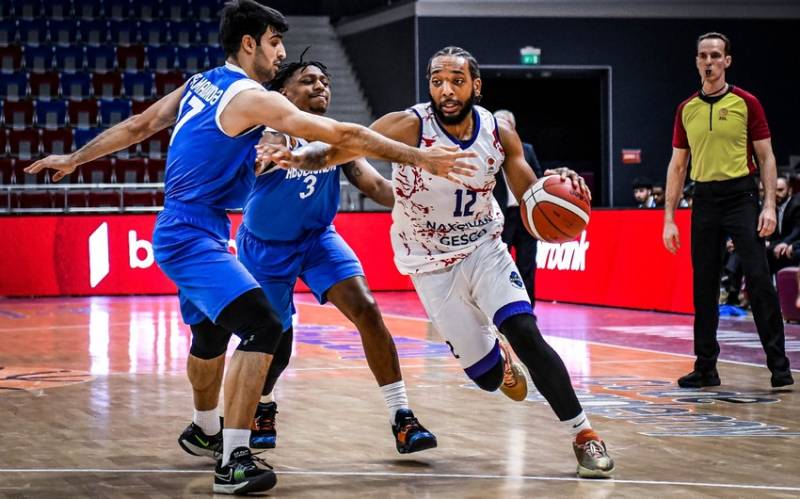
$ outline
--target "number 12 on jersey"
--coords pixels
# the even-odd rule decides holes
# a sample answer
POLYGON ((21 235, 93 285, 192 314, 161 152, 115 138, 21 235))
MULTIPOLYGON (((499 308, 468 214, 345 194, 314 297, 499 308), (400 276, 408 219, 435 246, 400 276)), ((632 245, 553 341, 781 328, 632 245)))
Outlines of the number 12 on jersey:
POLYGON ((455 191, 456 197, 455 209, 452 216, 470 216, 474 214, 472 207, 476 201, 477 195, 476 191, 460 189, 455 191), (466 198, 470 198, 463 204, 466 198), (463 211, 461 210, 463 205, 463 211))

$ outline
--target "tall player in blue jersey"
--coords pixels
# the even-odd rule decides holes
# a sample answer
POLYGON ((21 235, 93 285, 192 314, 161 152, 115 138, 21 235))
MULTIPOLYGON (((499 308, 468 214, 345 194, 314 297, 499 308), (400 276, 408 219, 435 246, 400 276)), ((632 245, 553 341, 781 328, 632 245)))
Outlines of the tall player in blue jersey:
MULTIPOLYGON (((340 171, 344 172, 350 182, 378 203, 392 208, 394 201, 391 183, 385 179, 363 157, 341 166, 332 166, 319 171, 273 168, 259 177, 244 209, 244 218, 237 235, 238 258, 262 286, 271 304, 279 315, 285 330, 275 353, 253 424, 250 447, 271 448, 276 445, 275 416, 278 406, 271 395, 277 379, 288 364, 292 349, 293 290, 299 277, 306 283, 320 303, 331 302, 355 324, 360 333, 367 361, 385 399, 397 449, 401 453, 410 453, 436 447, 436 437, 422 426, 410 410, 395 345, 366 282, 360 262, 347 244, 337 233, 332 223, 338 209, 340 188, 340 171), (279 211, 283 214, 279 218, 270 215, 279 211)), ((304 61, 283 64, 269 89, 281 92, 300 109, 320 116, 326 113, 331 96, 330 76, 325 65, 317 61, 304 61)), ((267 132, 262 140, 294 147, 305 145, 305 140, 267 132)))
POLYGON ((184 432, 196 436, 194 449, 221 456, 215 468, 214 492, 242 494, 267 490, 276 484, 274 471, 258 466, 249 449, 250 426, 269 366, 283 328, 258 283, 227 249, 230 225, 225 209, 242 207, 253 183, 254 148, 265 125, 292 135, 333 144, 361 155, 378 157, 418 165, 443 177, 471 173, 475 168, 459 159, 474 156, 442 148, 428 154, 388 139, 358 125, 348 124, 302 112, 277 92, 267 92, 262 85, 272 79, 285 55, 282 38, 288 27, 282 14, 251 0, 233 0, 224 5, 219 38, 227 56, 226 65, 198 74, 144 111, 109 129, 72 154, 48 156, 25 169, 32 175, 46 168, 55 169, 54 182, 73 172, 78 166, 137 143, 174 124, 168 153, 164 209, 158 216, 153 237, 154 253, 159 266, 178 287, 184 321, 192 326, 192 343, 186 369, 193 388, 196 412, 193 424, 184 432), (217 408, 229 330, 242 338, 225 376, 225 428, 220 432, 217 408))

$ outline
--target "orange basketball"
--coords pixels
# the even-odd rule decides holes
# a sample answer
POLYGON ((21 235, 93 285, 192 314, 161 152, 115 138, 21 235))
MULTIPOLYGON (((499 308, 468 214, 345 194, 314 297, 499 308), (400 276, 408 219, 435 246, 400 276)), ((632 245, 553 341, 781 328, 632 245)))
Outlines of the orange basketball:
POLYGON ((524 193, 521 207, 521 217, 528 232, 538 239, 549 243, 561 243, 571 241, 578 237, 589 222, 591 209, 589 198, 582 192, 574 188, 570 180, 563 180, 557 175, 550 175, 540 179, 524 193))

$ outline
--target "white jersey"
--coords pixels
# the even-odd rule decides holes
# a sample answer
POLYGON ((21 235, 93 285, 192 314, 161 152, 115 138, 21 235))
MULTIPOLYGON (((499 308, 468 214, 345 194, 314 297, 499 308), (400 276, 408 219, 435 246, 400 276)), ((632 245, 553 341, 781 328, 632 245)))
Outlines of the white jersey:
POLYGON ((391 238, 397 269, 404 274, 420 274, 442 269, 462 261, 483 243, 501 237, 504 216, 492 194, 496 174, 503 163, 505 156, 499 137, 496 120, 488 110, 478 106, 473 107, 474 130, 470 140, 461 141, 449 135, 437 121, 430 103, 420 103, 407 110, 418 115, 421 126, 418 147, 425 149, 436 146, 459 146, 462 150, 475 152, 478 157, 466 159, 480 168, 473 177, 463 177, 468 188, 409 165, 393 163, 392 180, 395 202, 392 214, 391 238))

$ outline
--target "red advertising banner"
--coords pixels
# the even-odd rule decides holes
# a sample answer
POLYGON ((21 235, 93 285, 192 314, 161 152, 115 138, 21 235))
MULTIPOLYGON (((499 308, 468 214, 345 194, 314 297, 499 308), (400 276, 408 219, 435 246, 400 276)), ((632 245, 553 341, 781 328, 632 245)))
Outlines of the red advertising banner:
MULTIPOLYGON (((4 239, 0 264, 0 296, 118 295, 175 293, 176 288, 154 263, 151 238, 156 215, 110 215, 32 216, 16 216, 0 217, 0 236, 4 239)), ((389 237, 390 217, 387 213, 341 213, 335 220, 336 229, 349 243, 360 257, 370 284, 374 290, 413 290, 410 279, 398 273, 394 265, 389 237)), ((232 215, 232 240, 241 220, 241 215, 232 215)), ((297 290, 307 290, 301 283, 297 290)))
MULTIPOLYGON (((27 216, 0 216, 0 236, 4 240, 0 265, 0 296, 118 295, 175 293, 175 288, 154 263, 151 240, 155 215, 111 215, 27 216)), ((668 254, 661 243, 663 212, 659 210, 600 210, 592 213, 592 220, 580 240, 560 245, 538 243, 536 290, 538 299, 679 312, 691 312, 691 272, 689 252, 689 212, 685 210, 677 214, 683 245, 677 256, 668 254)), ((399 274, 394 265, 389 237, 390 217, 389 213, 341 213, 335 220, 337 231, 347 240, 361 260, 371 287, 375 290, 413 290, 410 279, 399 274)), ((237 229, 242 216, 233 214, 233 234, 237 229)))
POLYGON ((693 313, 692 298, 690 243, 690 210, 679 210, 676 217, 681 239, 681 248, 675 256, 667 252, 662 243, 663 210, 598 210, 592 212, 590 224, 577 241, 559 245, 539 242, 537 254, 536 299, 687 313, 693 313))

